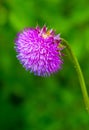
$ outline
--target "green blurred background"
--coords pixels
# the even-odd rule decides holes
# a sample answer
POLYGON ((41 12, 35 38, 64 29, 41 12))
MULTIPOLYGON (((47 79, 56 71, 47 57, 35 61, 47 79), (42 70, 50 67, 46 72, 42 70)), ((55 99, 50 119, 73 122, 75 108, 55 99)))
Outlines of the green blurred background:
POLYGON ((18 31, 20 31, 26 27, 35 27, 37 24, 42 27, 45 23, 49 28, 55 29, 57 33, 60 33, 62 37, 69 41, 70 44, 80 63, 85 79, 88 91, 89 93, 89 32, 89 0, 0 0, 0 130, 68 130, 89 130, 89 116, 85 109, 85 107, 80 87, 74 67, 67 55, 65 53, 64 60, 64 64, 62 70, 55 74, 49 77, 44 78, 35 76, 26 71, 25 70, 16 58, 16 53, 14 49, 14 40, 18 31))

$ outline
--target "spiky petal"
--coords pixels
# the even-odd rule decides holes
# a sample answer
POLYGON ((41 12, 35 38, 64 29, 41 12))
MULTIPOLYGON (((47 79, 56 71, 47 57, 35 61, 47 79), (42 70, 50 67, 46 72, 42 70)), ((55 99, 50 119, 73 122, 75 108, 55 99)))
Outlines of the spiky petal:
POLYGON ((45 25, 41 30, 41 28, 37 26, 36 28, 27 28, 25 29, 17 35, 17 37, 15 41, 15 48, 17 53, 17 57, 20 61, 22 65, 27 69, 25 70, 30 70, 31 73, 32 71, 35 75, 42 76, 47 76, 53 73, 59 71, 57 70, 61 69, 61 65, 63 62, 61 58, 60 38, 60 35, 55 35, 55 33, 52 29, 50 30, 49 31, 45 25))

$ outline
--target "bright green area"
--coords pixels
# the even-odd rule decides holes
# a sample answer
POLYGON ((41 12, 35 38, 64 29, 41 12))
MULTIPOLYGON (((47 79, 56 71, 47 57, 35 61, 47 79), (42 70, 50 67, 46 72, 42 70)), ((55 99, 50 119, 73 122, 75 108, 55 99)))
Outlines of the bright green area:
POLYGON ((89 93, 89 0, 0 0, 0 130, 89 130, 89 116, 85 108, 85 104, 84 104, 80 87, 74 67, 67 55, 65 54, 64 58, 64 62, 63 69, 56 74, 49 77, 44 78, 35 76, 26 71, 19 62, 16 57, 16 53, 14 49, 14 40, 16 36, 17 32, 21 31, 24 27, 35 27, 37 24, 42 27, 45 23, 49 28, 55 29, 57 33, 60 33, 62 37, 69 41, 71 47, 78 58, 81 67, 84 74, 86 85, 89 93))

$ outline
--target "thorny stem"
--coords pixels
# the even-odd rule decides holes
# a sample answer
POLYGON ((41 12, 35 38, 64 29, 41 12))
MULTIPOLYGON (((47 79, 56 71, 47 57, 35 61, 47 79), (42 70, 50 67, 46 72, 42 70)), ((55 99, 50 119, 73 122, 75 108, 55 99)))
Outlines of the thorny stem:
POLYGON ((67 41, 62 38, 61 39, 62 43, 66 48, 68 53, 71 57, 75 68, 76 68, 76 70, 78 77, 81 88, 84 100, 86 107, 86 108, 89 114, 89 99, 86 87, 84 79, 83 74, 82 72, 78 61, 71 48, 67 41))

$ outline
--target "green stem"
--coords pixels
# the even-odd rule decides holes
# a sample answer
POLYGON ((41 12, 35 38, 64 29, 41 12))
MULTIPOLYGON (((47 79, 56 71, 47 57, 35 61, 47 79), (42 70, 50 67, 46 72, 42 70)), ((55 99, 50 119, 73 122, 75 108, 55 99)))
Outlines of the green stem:
POLYGON ((78 61, 71 48, 67 41, 62 38, 61 38, 63 45, 66 47, 67 51, 71 57, 75 68, 76 68, 76 72, 77 72, 80 84, 83 96, 86 107, 86 108, 89 113, 89 99, 86 87, 83 75, 78 61))

